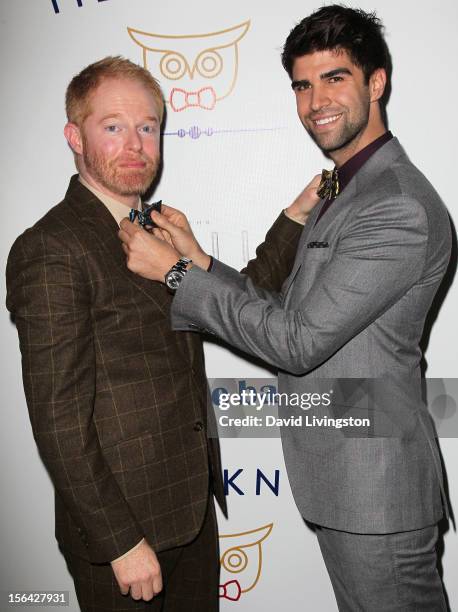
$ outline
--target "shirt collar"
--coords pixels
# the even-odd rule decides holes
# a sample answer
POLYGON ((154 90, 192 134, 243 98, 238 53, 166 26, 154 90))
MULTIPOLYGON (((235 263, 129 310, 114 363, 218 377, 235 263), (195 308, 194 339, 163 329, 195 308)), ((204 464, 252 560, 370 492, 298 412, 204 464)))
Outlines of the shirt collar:
POLYGON ((393 138, 392 132, 388 131, 376 139, 369 144, 344 163, 338 170, 338 174, 340 191, 342 191, 361 167, 365 164, 374 153, 386 143, 393 138))
MULTIPOLYGON (((130 208, 125 204, 98 190, 89 184, 84 178, 79 175, 79 181, 99 199, 106 207, 119 225, 122 219, 129 216, 130 208)), ((141 210, 141 200, 139 196, 136 208, 141 210)))

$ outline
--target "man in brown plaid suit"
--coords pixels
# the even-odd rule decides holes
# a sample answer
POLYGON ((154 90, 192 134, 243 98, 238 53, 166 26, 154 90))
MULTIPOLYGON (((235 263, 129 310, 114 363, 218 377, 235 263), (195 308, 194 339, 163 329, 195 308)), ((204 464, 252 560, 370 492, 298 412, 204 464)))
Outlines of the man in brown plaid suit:
MULTIPOLYGON (((210 612, 218 609, 218 548, 213 492, 225 512, 218 443, 206 434, 207 389, 201 341, 197 334, 170 331, 169 310, 172 296, 162 284, 145 280, 128 271, 118 234, 119 223, 132 208, 138 208, 158 169, 163 100, 159 87, 149 72, 122 58, 106 58, 84 69, 68 86, 66 101, 68 120, 65 131, 79 174, 72 177, 64 199, 17 239, 10 253, 7 271, 7 305, 14 317, 19 334, 25 392, 35 440, 55 487, 56 536, 73 577, 80 606, 83 611, 157 610, 210 612)), ((248 270, 251 277, 270 290, 278 289, 289 272, 302 226, 281 214, 248 270)), ((306 219, 297 201, 287 210, 300 221, 306 219)))

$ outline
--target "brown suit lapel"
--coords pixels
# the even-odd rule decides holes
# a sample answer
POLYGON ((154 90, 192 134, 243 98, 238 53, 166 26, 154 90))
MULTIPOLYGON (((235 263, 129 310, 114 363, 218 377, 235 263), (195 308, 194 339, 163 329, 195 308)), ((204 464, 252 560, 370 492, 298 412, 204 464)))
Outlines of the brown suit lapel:
MULTIPOLYGON (((152 300, 157 308, 162 311, 164 315, 168 316, 170 307, 170 297, 162 284, 158 282, 145 279, 131 272, 126 265, 126 257, 122 249, 121 242, 118 236, 119 227, 110 212, 102 202, 78 180, 78 175, 74 175, 71 179, 65 198, 72 210, 87 229, 87 235, 90 242, 97 242, 106 252, 107 257, 129 281, 152 300)), ((126 207, 126 217, 128 212, 126 207)))

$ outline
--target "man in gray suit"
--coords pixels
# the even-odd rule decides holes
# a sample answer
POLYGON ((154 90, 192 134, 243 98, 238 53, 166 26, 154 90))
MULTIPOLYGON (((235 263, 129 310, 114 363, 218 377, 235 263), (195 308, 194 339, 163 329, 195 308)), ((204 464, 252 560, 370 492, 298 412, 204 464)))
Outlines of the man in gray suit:
POLYGON ((443 488, 439 456, 431 422, 421 398, 419 343, 429 308, 447 267, 452 242, 447 211, 429 182, 410 161, 396 138, 385 129, 382 101, 386 87, 389 58, 379 19, 362 11, 335 5, 322 8, 299 23, 286 39, 282 60, 291 78, 301 122, 320 148, 337 166, 325 179, 320 192, 322 199, 309 216, 299 243, 295 263, 278 296, 260 288, 247 278, 216 260, 208 273, 209 260, 193 239, 184 219, 177 228, 165 216, 155 215, 156 222, 171 235, 175 249, 124 221, 120 234, 131 270, 153 280, 164 280, 176 292, 171 310, 174 330, 206 329, 245 352, 279 368, 279 390, 283 393, 304 393, 323 388, 339 391, 331 406, 314 410, 321 426, 283 427, 282 436, 285 459, 294 497, 303 518, 313 524, 341 611, 439 611, 447 609, 436 565, 437 523, 443 515, 443 488), (368 429, 337 428, 335 416, 358 416, 364 412, 371 417, 368 429), (174 264, 181 253, 193 259, 174 264), (364 385, 347 386, 354 380, 364 379, 364 385))

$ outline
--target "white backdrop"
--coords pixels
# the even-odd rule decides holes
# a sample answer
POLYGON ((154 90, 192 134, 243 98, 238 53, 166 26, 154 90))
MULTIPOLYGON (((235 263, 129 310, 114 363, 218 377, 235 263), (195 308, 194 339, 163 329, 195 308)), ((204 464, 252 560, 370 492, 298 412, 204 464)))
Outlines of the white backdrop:
MULTIPOLYGON (((296 22, 318 6, 311 0, 285 0, 273 3, 250 0, 177 2, 166 5, 153 0, 1 0, 1 66, 4 91, 0 116, 3 154, 0 168, 3 190, 1 257, 4 266, 12 240, 62 198, 75 167, 63 137, 65 89, 71 77, 86 65, 106 55, 121 54, 139 63, 145 61, 168 95, 172 87, 201 92, 201 102, 213 109, 195 107, 179 110, 179 99, 172 99, 164 137, 164 173, 155 196, 186 211, 203 246, 231 265, 241 268, 276 216, 323 165, 330 167, 299 125, 289 80, 280 63, 280 50, 286 36, 296 22), (194 78, 166 79, 166 73, 177 76, 186 59, 194 78), (142 45, 177 52, 160 63, 164 54, 143 50, 142 45), (147 34, 176 36, 170 39, 151 37, 147 34), (129 35, 128 27, 146 33, 129 35), (207 50, 224 45, 216 55, 207 50), (220 32, 244 23, 238 30, 220 32), (213 36, 182 37, 217 33, 213 36)), ((241 571, 223 571, 223 582, 238 579, 244 592, 237 603, 222 598, 222 609, 239 611, 288 609, 330 612, 337 609, 314 535, 305 527, 292 501, 278 440, 223 440, 223 465, 234 486, 228 484, 229 521, 220 518, 221 550, 239 547, 225 565, 241 571)), ((453 217, 457 215, 454 147, 458 137, 455 117, 458 4, 453 0, 432 3, 421 0, 362 0, 357 4, 366 10, 376 9, 386 26, 386 35, 393 59, 393 91, 388 109, 390 128, 437 189, 453 217)), ((23 395, 16 330, 4 308, 2 316, 2 365, 3 421, 2 434, 1 575, 0 591, 70 589, 72 610, 77 610, 70 578, 54 541, 52 486, 36 452, 23 395)), ((456 283, 449 292, 433 329, 426 356, 429 377, 456 377, 457 313, 458 297, 456 283)), ((206 345, 207 372, 210 377, 258 378, 269 374, 219 346, 206 345)), ((458 610, 458 586, 453 577, 458 560, 458 537, 451 529, 445 536, 444 577, 452 609, 458 610)), ((443 438, 441 444, 447 467, 452 504, 458 506, 458 453, 454 438, 443 438)))

